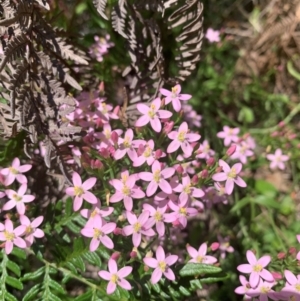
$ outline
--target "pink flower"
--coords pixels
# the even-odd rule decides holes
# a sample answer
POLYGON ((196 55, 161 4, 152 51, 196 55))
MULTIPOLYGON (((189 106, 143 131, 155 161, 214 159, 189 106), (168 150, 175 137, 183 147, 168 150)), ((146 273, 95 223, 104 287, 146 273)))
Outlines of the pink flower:
POLYGON ((239 138, 237 135, 239 134, 240 130, 239 128, 231 128, 227 126, 224 126, 222 131, 218 133, 217 132, 217 137, 224 139, 224 144, 225 146, 229 146, 231 143, 232 142, 238 142, 239 138))
POLYGON ((270 166, 271 169, 275 169, 277 167, 282 170, 286 169, 285 168, 285 164, 283 163, 289 160, 289 156, 285 155, 282 154, 282 150, 277 148, 274 154, 269 154, 266 156, 268 160, 270 160, 271 161, 270 166))
POLYGON ((96 183, 97 179, 94 177, 92 177, 87 180, 83 183, 82 182, 81 178, 77 172, 73 172, 73 174, 72 178, 74 187, 68 187, 66 190, 66 194, 70 196, 75 196, 74 202, 73 205, 73 209, 74 211, 78 211, 81 207, 83 202, 83 199, 92 204, 96 204, 97 203, 97 199, 95 195, 89 191, 88 190, 92 188, 96 183))
POLYGON ((250 277, 249 281, 250 285, 254 288, 255 287, 259 284, 260 277, 261 277, 265 280, 270 282, 274 281, 274 279, 271 273, 267 270, 265 268, 269 263, 271 261, 271 257, 266 255, 257 260, 256 257, 252 251, 248 250, 246 254, 249 264, 244 264, 240 265, 237 267, 238 271, 242 272, 243 273, 250 273, 250 277))
POLYGON ((181 90, 181 86, 178 84, 173 87, 172 87, 171 91, 167 90, 163 88, 160 89, 160 93, 165 96, 166 96, 165 100, 165 104, 169 104, 171 101, 175 111, 178 112, 181 110, 181 104, 180 100, 186 101, 190 99, 192 96, 188 94, 180 94, 181 90))
POLYGON ((128 266, 126 266, 118 270, 117 264, 115 260, 113 259, 109 259, 108 264, 108 266, 109 272, 103 270, 98 272, 98 275, 105 280, 109 281, 107 288, 107 291, 106 291, 108 295, 113 293, 116 289, 117 285, 121 287, 126 290, 131 290, 131 286, 129 282, 125 279, 124 278, 128 276, 132 271, 132 267, 128 266))
POLYGON ((235 184, 241 187, 246 187, 247 185, 242 178, 238 176, 242 169, 242 165, 241 163, 237 163, 235 164, 230 168, 228 164, 224 161, 220 159, 219 162, 219 166, 223 167, 223 172, 217 173, 212 176, 212 180, 220 182, 222 181, 226 181, 225 186, 225 191, 229 196, 232 192, 235 184))
POLYGON ((43 221, 44 217, 42 216, 35 218, 31 223, 28 217, 24 215, 23 214, 20 218, 21 225, 25 226, 26 227, 25 232, 25 240, 27 247, 29 247, 33 244, 34 240, 34 238, 40 238, 44 237, 44 232, 40 229, 38 227, 43 221))
POLYGON ((136 159, 137 155, 136 150, 135 152, 134 145, 135 141, 133 141, 134 134, 132 129, 128 129, 125 134, 124 139, 123 138, 119 138, 119 149, 116 150, 114 156, 115 159, 118 160, 124 157, 126 153, 128 154, 129 158, 133 161, 136 159))
POLYGON ((159 207, 155 209, 154 207, 148 204, 144 204, 143 207, 143 209, 149 211, 150 213, 150 217, 146 225, 145 224, 146 228, 152 228, 155 224, 156 226, 156 230, 160 237, 164 236, 165 232, 165 226, 164 221, 165 217, 165 213, 167 209, 167 206, 159 207))
POLYGON ((172 194, 172 188, 170 184, 166 181, 166 179, 171 177, 175 173, 175 169, 173 168, 166 168, 162 170, 161 168, 161 164, 157 160, 151 165, 152 172, 140 172, 139 175, 140 179, 150 182, 147 188, 146 193, 149 198, 151 196, 157 191, 158 187, 163 191, 168 194, 172 194))
MULTIPOLYGON (((258 300, 261 301, 266 301, 270 300, 268 298, 272 299, 273 300, 278 300, 277 295, 276 297, 277 293, 273 290, 271 288, 277 283, 273 281, 271 282, 265 282, 261 279, 260 278, 256 287, 248 290, 247 295, 253 298, 254 297, 258 297, 258 300)), ((251 285, 251 280, 250 283, 251 285)))
POLYGON ((208 28, 207 32, 206 32, 205 36, 209 41, 209 42, 213 43, 214 42, 219 42, 220 40, 220 31, 216 30, 216 31, 211 28, 208 28))
POLYGON ((81 234, 87 237, 92 237, 92 239, 90 245, 90 251, 93 252, 97 249, 101 242, 106 248, 110 249, 113 249, 114 247, 113 241, 106 235, 110 233, 111 233, 115 230, 116 226, 116 224, 112 222, 104 224, 102 219, 99 215, 94 218, 93 224, 89 223, 81 230, 81 234))
POLYGON ((127 214, 127 218, 130 225, 128 225, 123 228, 123 232, 125 236, 133 235, 132 236, 132 241, 134 246, 137 247, 139 246, 141 242, 142 234, 148 236, 154 236, 155 232, 151 229, 145 227, 149 217, 149 211, 143 211, 137 219, 136 215, 128 211, 127 214))
POLYGON ((173 272, 170 268, 170 266, 174 264, 178 260, 178 256, 176 255, 170 255, 166 257, 165 254, 164 249, 160 246, 158 246, 156 252, 156 260, 155 258, 145 257, 143 260, 146 265, 152 268, 154 268, 154 270, 152 274, 151 279, 152 284, 156 284, 162 277, 163 274, 167 279, 173 281, 175 280, 175 276, 173 272))
POLYGON ((124 200, 124 204, 125 208, 127 211, 131 211, 133 207, 133 198, 136 199, 140 199, 145 197, 145 193, 137 186, 135 185, 136 179, 137 181, 136 175, 129 175, 125 181, 121 181, 117 179, 111 179, 109 183, 115 188, 116 192, 111 196, 110 201, 111 203, 115 203, 124 200))
POLYGON ((221 254, 221 258, 223 258, 223 260, 226 256, 226 252, 230 253, 234 252, 234 249, 231 245, 230 247, 229 239, 228 237, 224 238, 219 235, 218 236, 218 240, 220 244, 219 251, 220 249, 221 254))
MULTIPOLYGON (((289 270, 285 270, 284 273, 286 280, 287 280, 286 285, 282 290, 284 292, 294 293, 298 294, 298 295, 300 299, 300 275, 297 275, 297 277, 290 271, 289 270)), ((294 299, 289 299, 292 300, 294 299)))
POLYGON ((161 105, 161 99, 157 98, 151 103, 150 107, 145 104, 141 103, 137 104, 137 108, 143 115, 136 121, 135 126, 140 127, 144 126, 150 122, 151 126, 153 130, 159 133, 161 131, 162 127, 161 122, 159 119, 167 119, 171 117, 172 113, 166 110, 159 110, 161 105))
POLYGON ((168 134, 168 137, 172 140, 173 140, 170 144, 167 149, 167 153, 172 153, 178 150, 180 146, 185 155, 189 157, 192 154, 193 148, 190 144, 192 142, 196 142, 202 137, 198 134, 192 133, 188 133, 188 126, 186 122, 184 122, 179 126, 178 131, 173 131, 168 134))
POLYGON ((197 154, 196 158, 205 159, 209 159, 209 158, 214 156, 215 154, 215 152, 211 149, 209 144, 207 140, 204 140, 202 144, 200 144, 198 151, 197 149, 197 154))
POLYGON ((28 164, 22 165, 21 167, 19 158, 15 158, 13 161, 11 166, 7 168, 2 169, 0 172, 0 173, 6 177, 5 179, 5 183, 3 183, 7 186, 11 185, 15 180, 16 179, 21 184, 27 183, 27 178, 21 173, 24 173, 28 171, 32 168, 32 165, 28 164))
POLYGON ((249 149, 249 147, 247 143, 243 141, 240 145, 237 145, 236 150, 232 155, 231 157, 232 159, 236 159, 240 160, 241 163, 246 164, 247 162, 247 158, 253 156, 253 151, 249 149))
POLYGON ((235 293, 237 294, 244 295, 250 290, 248 289, 251 289, 250 283, 247 280, 245 276, 241 275, 239 277, 240 283, 241 281, 242 286, 240 286, 235 289, 235 293))
POLYGON ((3 206, 3 210, 9 210, 15 207, 16 207, 17 211, 20 215, 24 214, 26 209, 25 204, 26 203, 31 202, 36 198, 32 195, 25 195, 25 193, 27 189, 27 184, 22 184, 19 188, 17 193, 13 190, 6 190, 5 192, 7 196, 10 200, 3 206))
POLYGON ((199 247, 198 251, 194 248, 189 245, 187 245, 187 250, 192 259, 189 260, 189 262, 197 263, 212 264, 216 263, 217 261, 218 260, 214 257, 209 255, 206 255, 207 251, 207 245, 208 244, 204 243, 199 247))
POLYGON ((13 246, 15 245, 20 248, 26 248, 26 243, 23 238, 19 237, 23 235, 26 229, 26 226, 22 225, 18 226, 14 230, 12 221, 8 219, 6 219, 4 223, 4 226, 1 222, 0 225, 0 232, 0 241, 5 241, 5 250, 6 254, 10 254, 13 250, 13 246))

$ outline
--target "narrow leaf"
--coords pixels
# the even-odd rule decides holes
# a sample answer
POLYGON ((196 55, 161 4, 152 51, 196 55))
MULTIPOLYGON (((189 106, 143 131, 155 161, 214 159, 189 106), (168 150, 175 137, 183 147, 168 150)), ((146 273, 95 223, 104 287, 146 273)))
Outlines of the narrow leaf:
POLYGON ((15 278, 8 275, 7 275, 5 279, 6 284, 7 284, 19 290, 22 290, 23 289, 23 285, 21 281, 15 278))
POLYGON ((221 272, 223 270, 221 268, 213 266, 213 265, 197 263, 187 263, 179 272, 180 276, 184 277, 189 276, 195 276, 200 274, 204 274, 217 273, 221 272))

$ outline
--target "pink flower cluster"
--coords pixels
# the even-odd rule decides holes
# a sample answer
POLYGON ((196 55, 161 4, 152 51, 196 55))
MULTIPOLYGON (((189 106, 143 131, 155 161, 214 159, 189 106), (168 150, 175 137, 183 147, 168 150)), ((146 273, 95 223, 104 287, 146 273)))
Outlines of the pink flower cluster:
POLYGON ((108 49, 114 46, 114 43, 110 42, 110 35, 106 35, 106 37, 105 38, 96 36, 94 37, 95 43, 91 46, 89 50, 89 54, 99 62, 102 62, 103 60, 103 56, 108 53, 108 49))

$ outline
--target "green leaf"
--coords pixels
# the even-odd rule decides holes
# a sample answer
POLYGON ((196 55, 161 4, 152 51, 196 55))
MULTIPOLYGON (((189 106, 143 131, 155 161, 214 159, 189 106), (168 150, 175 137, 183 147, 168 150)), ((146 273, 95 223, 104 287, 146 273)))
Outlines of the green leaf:
POLYGON ((35 271, 31 273, 26 273, 21 279, 22 281, 35 280, 45 273, 45 268, 44 266, 35 271))
POLYGON ((55 295, 50 292, 47 292, 45 295, 44 293, 43 300, 56 301, 62 301, 62 299, 61 299, 55 295))
POLYGON ((194 279, 190 280, 190 285, 192 290, 202 289, 202 287, 201 283, 199 279, 194 279))
POLYGON ((19 290, 22 290, 23 289, 23 285, 21 281, 15 278, 8 275, 7 275, 5 279, 6 284, 7 284, 19 290))
POLYGON ((178 291, 174 290, 174 288, 170 286, 168 288, 171 296, 173 296, 175 298, 180 298, 180 293, 178 291))
POLYGON ((89 291, 75 298, 74 301, 90 301, 92 297, 92 293, 93 295, 92 291, 89 291))
POLYGON ((231 213, 238 211, 250 203, 250 198, 246 197, 242 199, 237 202, 230 210, 231 213))
POLYGON ((54 290, 62 294, 65 294, 65 289, 57 282, 50 278, 48 281, 48 285, 54 290))
POLYGON ((152 284, 152 287, 155 292, 159 294, 161 291, 160 286, 157 282, 156 284, 152 284))
POLYGON ((68 262, 64 264, 69 270, 75 274, 77 274, 77 270, 75 266, 70 262, 68 262))
POLYGON ((13 295, 6 291, 4 295, 5 300, 10 301, 18 301, 13 295))
POLYGON ((187 296, 187 297, 191 295, 191 294, 185 287, 181 286, 179 288, 180 293, 185 296, 187 296))
POLYGON ((264 180, 256 180, 255 183, 255 189, 258 193, 271 197, 275 197, 278 191, 277 190, 272 184, 264 180))
POLYGON ((41 288, 41 284, 37 284, 32 287, 28 291, 23 298, 22 301, 29 301, 35 299, 36 295, 40 292, 41 288))
POLYGON ((10 260, 9 259, 6 263, 6 266, 7 268, 18 276, 22 275, 21 274, 21 271, 18 265, 12 261, 10 260))
POLYGON ((80 270, 83 272, 85 272, 85 264, 82 258, 80 256, 72 259, 72 263, 80 270))
POLYGON ((300 73, 295 69, 291 60, 289 60, 287 64, 287 69, 290 74, 295 78, 300 81, 300 73))
POLYGON ((230 276, 228 274, 220 273, 220 275, 216 275, 213 277, 209 277, 200 279, 200 283, 202 284, 206 283, 204 284, 215 283, 221 281, 223 281, 229 278, 230 276))
POLYGON ((65 204, 65 212, 66 216, 70 216, 73 212, 73 202, 72 198, 68 197, 65 204))
POLYGON ((91 264, 97 266, 101 266, 101 260, 99 256, 94 252, 90 252, 90 251, 86 253, 82 256, 91 264))
POLYGON ((259 195, 259 196, 253 198, 252 201, 257 204, 269 208, 279 209, 280 207, 280 203, 277 202, 273 200, 274 199, 264 195, 259 195))
POLYGON ((26 255, 25 251, 21 249, 17 248, 13 248, 12 253, 10 253, 21 259, 26 259, 27 256, 26 255))
POLYGON ((201 274, 207 274, 218 273, 222 271, 222 269, 218 267, 213 266, 213 265, 198 263, 187 263, 179 272, 180 276, 184 277, 191 276, 195 276, 201 274))

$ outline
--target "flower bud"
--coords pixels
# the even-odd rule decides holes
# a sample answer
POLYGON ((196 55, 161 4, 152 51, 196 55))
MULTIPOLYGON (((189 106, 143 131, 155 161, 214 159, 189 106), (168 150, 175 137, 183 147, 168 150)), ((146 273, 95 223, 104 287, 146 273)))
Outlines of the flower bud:
POLYGON ((114 144, 118 144, 119 136, 116 131, 113 131, 111 134, 111 140, 112 140, 114 144))
POLYGON ((116 227, 113 232, 115 236, 116 235, 122 235, 122 229, 117 227, 116 227))
POLYGON ((198 175, 194 175, 191 180, 191 182, 194 186, 195 185, 198 183, 199 179, 198 175))
POLYGON ((145 149, 145 148, 143 144, 139 144, 137 151, 138 156, 141 156, 143 153, 145 149))
POLYGON ((157 160, 161 157, 163 153, 161 149, 159 149, 155 151, 155 155, 154 155, 156 160, 157 160))
POLYGON ((111 156, 113 157, 115 153, 115 149, 112 145, 108 147, 108 150, 111 156))
POLYGON ((296 248, 294 247, 290 247, 289 250, 289 254, 291 255, 295 255, 296 253, 296 248))
POLYGON ((271 133, 271 137, 277 137, 279 134, 279 132, 277 131, 275 131, 271 133))
POLYGON ((284 121, 280 121, 282 122, 279 122, 278 127, 282 128, 283 127, 285 126, 285 122, 284 121))
POLYGON ((281 274, 280 273, 275 271, 271 271, 271 273, 275 281, 277 280, 281 280, 283 278, 281 274))
POLYGON ((280 259, 280 260, 285 258, 286 256, 287 255, 283 252, 279 252, 277 255, 277 258, 280 259))
POLYGON ((100 148, 99 152, 100 156, 101 156, 106 159, 110 157, 110 154, 108 148, 102 148, 104 147, 100 148))
POLYGON ((117 106, 113 109, 113 113, 117 115, 118 116, 119 116, 120 108, 119 104, 118 106, 117 106))
POLYGON ((162 98, 161 100, 161 104, 160 108, 163 108, 165 105, 165 98, 162 98))
POLYGON ((130 258, 136 258, 137 256, 137 252, 136 248, 132 248, 134 249, 130 252, 130 258))
POLYGON ((166 135, 170 133, 174 126, 174 122, 172 121, 168 122, 165 122, 163 130, 163 133, 167 134, 166 135))
POLYGON ((147 252, 145 256, 147 258, 152 258, 153 256, 153 252, 151 250, 147 252))
POLYGON ((236 147, 236 144, 233 144, 227 149, 226 154, 227 156, 231 156, 235 153, 237 145, 236 147))
POLYGON ((101 95, 103 95, 105 90, 105 85, 103 81, 101 81, 99 85, 98 89, 101 95))
POLYGON ((211 157, 207 159, 206 162, 207 166, 213 166, 215 163, 215 159, 212 157, 211 157))
POLYGON ((101 161, 97 159, 95 160, 91 160, 91 168, 94 169, 102 169, 103 167, 103 165, 101 161))
POLYGON ((176 171, 178 174, 182 174, 184 171, 183 167, 181 167, 183 166, 179 164, 178 166, 177 164, 176 171))
POLYGON ((223 169, 222 166, 219 166, 217 167, 215 172, 217 173, 222 172, 223 169))
POLYGON ((216 242, 215 242, 211 244, 211 250, 214 251, 218 250, 220 246, 220 243, 216 242))
POLYGON ((208 177, 208 173, 207 169, 205 169, 199 173, 202 175, 200 176, 203 180, 204 179, 208 177))
POLYGON ((111 255, 110 259, 112 259, 116 261, 118 260, 120 256, 120 252, 115 252, 111 255))

